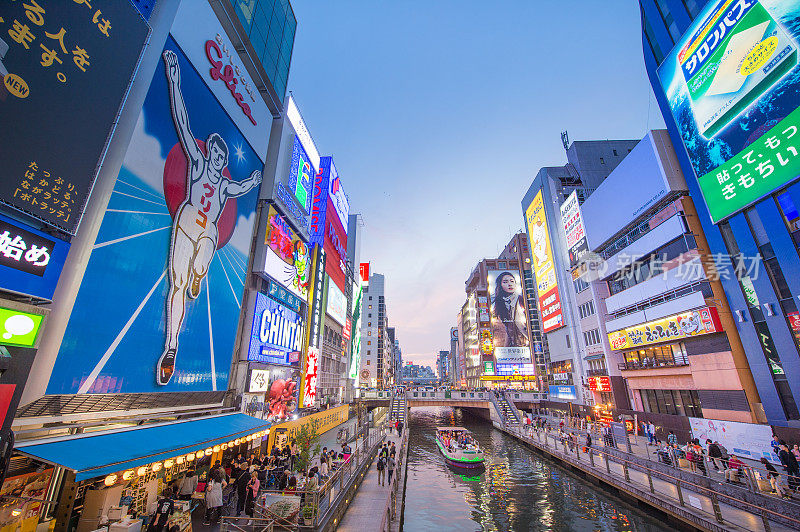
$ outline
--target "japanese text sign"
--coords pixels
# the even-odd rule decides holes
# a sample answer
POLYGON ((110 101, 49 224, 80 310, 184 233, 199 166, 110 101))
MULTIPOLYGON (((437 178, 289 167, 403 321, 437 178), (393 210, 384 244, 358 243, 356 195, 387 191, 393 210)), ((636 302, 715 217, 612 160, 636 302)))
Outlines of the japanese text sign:
POLYGON ((0 215, 0 288, 13 292, 43 299, 51 300, 69 248, 68 243, 0 215))
POLYGON ((542 332, 547 333, 564 326, 560 298, 557 283, 551 243, 547 226, 542 192, 540 189, 526 210, 525 214, 534 273, 536 279, 540 313, 542 321, 542 332))
POLYGON ((800 15, 795 2, 776 0, 716 0, 709 2, 658 69, 659 78, 712 218, 715 223, 739 211, 800 176, 799 135, 797 44, 800 36, 800 15))
POLYGON ((608 333, 609 342, 612 349, 617 350, 670 341, 722 331, 722 326, 716 308, 712 307, 704 307, 699 309, 682 313, 608 333))
POLYGON ((116 116, 125 97, 150 28, 131 2, 87 2, 38 0, 25 2, 3 2, 0 7, 0 115, 9 127, 0 128, 0 142, 4 153, 3 177, 0 181, 0 201, 71 234, 75 233, 116 120, 116 116))

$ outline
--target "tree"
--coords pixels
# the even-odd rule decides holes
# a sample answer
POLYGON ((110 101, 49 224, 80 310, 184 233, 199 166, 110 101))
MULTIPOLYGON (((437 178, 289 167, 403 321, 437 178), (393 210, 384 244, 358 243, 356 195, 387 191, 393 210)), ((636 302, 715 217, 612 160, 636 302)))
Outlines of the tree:
POLYGON ((305 472, 308 468, 314 458, 320 454, 321 447, 318 442, 320 437, 315 423, 305 423, 296 434, 295 439, 298 449, 298 454, 296 460, 296 466, 297 470, 305 472))

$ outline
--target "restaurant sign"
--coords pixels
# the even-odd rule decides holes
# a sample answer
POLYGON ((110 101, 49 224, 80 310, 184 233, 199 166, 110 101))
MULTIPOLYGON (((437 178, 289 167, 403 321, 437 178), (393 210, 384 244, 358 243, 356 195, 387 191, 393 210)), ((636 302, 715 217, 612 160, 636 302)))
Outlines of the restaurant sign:
POLYGON ((723 331, 716 307, 704 307, 696 310, 689 311, 608 333, 609 344, 613 350, 619 350, 691 337, 723 331))

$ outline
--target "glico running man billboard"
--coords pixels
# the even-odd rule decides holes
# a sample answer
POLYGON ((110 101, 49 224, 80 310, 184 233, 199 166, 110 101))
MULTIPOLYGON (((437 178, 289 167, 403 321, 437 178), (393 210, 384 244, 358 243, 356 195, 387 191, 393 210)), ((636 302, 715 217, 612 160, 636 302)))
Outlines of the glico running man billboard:
POLYGON ((257 196, 263 162, 232 116, 239 115, 243 123, 269 115, 262 100, 245 101, 241 94, 232 92, 238 85, 226 84, 219 73, 232 71, 222 49, 234 50, 210 9, 187 8, 184 2, 162 53, 85 272, 49 384, 47 394, 225 390, 242 299, 257 196), (214 93, 214 83, 226 90, 214 93))
POLYGON ((534 274, 536 279, 540 313, 542 321, 543 332, 548 333, 563 326, 563 319, 557 283, 551 243, 548 230, 541 189, 539 190, 525 213, 534 274))
POLYGON ((797 50, 800 34, 800 2, 785 0, 711 0, 658 69, 658 74, 714 223, 737 212, 800 176, 800 69, 797 65, 797 50))
POLYGON ((492 341, 494 348, 494 354, 496 362, 515 363, 531 363, 529 343, 528 324, 519 272, 506 270, 488 270, 488 285, 491 302, 491 311, 492 341))

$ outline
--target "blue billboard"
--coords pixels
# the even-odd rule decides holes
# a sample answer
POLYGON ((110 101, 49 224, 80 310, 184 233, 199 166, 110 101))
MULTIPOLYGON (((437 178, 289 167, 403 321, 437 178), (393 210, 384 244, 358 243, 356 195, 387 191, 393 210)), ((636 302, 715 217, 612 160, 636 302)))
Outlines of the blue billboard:
MULTIPOLYGON (((187 56, 203 57, 203 39, 181 41, 181 47, 170 35, 158 65, 93 248, 47 389, 48 394, 79 393, 126 393, 225 390, 240 312, 263 162, 230 116, 239 111, 238 98, 216 96, 209 88, 218 81, 208 64, 194 66, 187 56)), ((195 31, 214 36, 215 28, 199 27, 195 31)), ((217 38, 224 34, 220 27, 217 38)))
POLYGON ((576 393, 576 389, 574 385, 549 385, 549 397, 552 398, 572 401, 577 399, 576 393))
POLYGON ((257 292, 247 360, 270 364, 299 366, 300 357, 304 339, 304 319, 301 315, 270 298, 261 292, 257 292))
POLYGON ((0 214, 0 289, 47 300, 51 300, 69 249, 68 243, 0 214))

